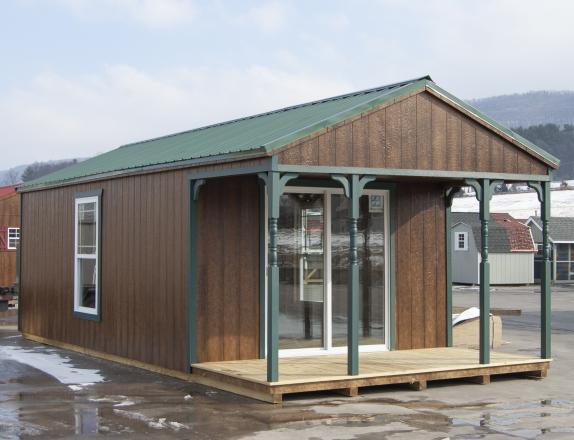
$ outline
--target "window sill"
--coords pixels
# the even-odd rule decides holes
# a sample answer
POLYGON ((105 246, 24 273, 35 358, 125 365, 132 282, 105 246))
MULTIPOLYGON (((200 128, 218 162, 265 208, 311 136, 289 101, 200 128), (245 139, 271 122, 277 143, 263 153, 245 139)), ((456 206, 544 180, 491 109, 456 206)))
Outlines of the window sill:
POLYGON ((95 314, 86 313, 82 312, 74 311, 73 313, 73 317, 81 319, 94 321, 99 322, 101 321, 101 317, 99 313, 95 314))

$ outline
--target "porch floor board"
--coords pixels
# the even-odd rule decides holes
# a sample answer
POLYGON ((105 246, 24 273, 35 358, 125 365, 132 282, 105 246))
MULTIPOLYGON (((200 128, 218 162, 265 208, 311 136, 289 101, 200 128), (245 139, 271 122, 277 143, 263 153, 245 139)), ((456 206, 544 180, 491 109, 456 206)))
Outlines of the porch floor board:
POLYGON ((472 349, 450 347, 379 352, 360 353, 360 374, 356 376, 347 376, 347 354, 324 355, 301 357, 279 358, 279 381, 270 383, 266 381, 266 361, 262 359, 201 363, 192 365, 192 380, 203 384, 266 401, 279 402, 283 394, 325 390, 347 390, 361 387, 390 384, 426 384, 426 381, 462 378, 474 378, 500 374, 527 373, 540 377, 546 374, 550 360, 529 357, 521 355, 497 352, 491 352, 491 364, 479 365, 479 351, 472 349))

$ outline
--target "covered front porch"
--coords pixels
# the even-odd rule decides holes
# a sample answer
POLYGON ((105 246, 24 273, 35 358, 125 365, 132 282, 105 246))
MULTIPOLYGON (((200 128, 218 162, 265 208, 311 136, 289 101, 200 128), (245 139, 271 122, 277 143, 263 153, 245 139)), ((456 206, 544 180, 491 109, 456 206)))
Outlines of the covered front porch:
MULTIPOLYGON (((550 270, 548 236, 551 173, 558 165, 552 157, 435 87, 428 85, 408 93, 404 89, 382 103, 372 99, 366 108, 349 103, 348 112, 338 111, 336 119, 323 119, 314 129, 303 116, 305 128, 292 133, 292 138, 282 138, 255 161, 244 158, 230 167, 218 166, 190 171, 190 221, 189 364, 197 381, 265 400, 278 401, 283 394, 314 390, 343 389, 351 396, 359 387, 407 382, 423 388, 428 380, 479 377, 483 383, 493 374, 533 372, 539 376, 545 374, 551 356, 550 297, 550 270), (490 352, 490 268, 488 243, 491 198, 498 184, 524 182, 537 192, 541 207, 544 256, 542 267, 540 358, 490 352), (472 186, 480 207, 481 233, 479 350, 464 350, 452 347, 452 263, 451 202, 462 186, 472 186), (257 293, 257 303, 239 302, 236 287, 241 274, 236 274, 227 244, 245 261, 256 253, 254 245, 249 249, 230 233, 237 225, 214 225, 215 219, 239 217, 242 209, 223 209, 237 202, 225 195, 241 185, 253 192, 259 184, 258 222, 252 212, 240 228, 256 224, 249 243, 259 243, 258 286, 252 281, 245 296, 250 302, 257 293), (283 350, 311 348, 325 351, 296 358, 283 350), (216 272, 217 258, 223 258, 223 270, 216 272), (244 322, 227 322, 238 316, 248 316, 244 322), (235 314, 242 304, 250 304, 249 310, 235 314)), ((300 108, 314 112, 319 108, 317 103, 300 108)))
POLYGON ((284 395, 288 394, 318 391, 331 391, 350 396, 356 396, 361 388, 396 384, 404 384, 416 390, 425 390, 429 381, 453 379, 464 379, 483 384, 489 383, 491 376, 513 374, 540 378, 546 375, 550 360, 499 352, 492 352, 489 364, 480 364, 478 350, 451 347, 435 348, 363 353, 359 355, 360 368, 357 375, 347 375, 347 356, 343 354, 282 358, 279 362, 280 380, 275 382, 267 382, 267 365, 264 359, 201 363, 193 365, 193 380, 202 384, 271 403, 280 403, 284 395))
MULTIPOLYGON (((262 307, 260 318, 260 359, 197 362, 191 359, 192 377, 196 382, 260 400, 275 403, 282 402, 282 395, 318 391, 335 391, 352 397, 365 387, 403 384, 418 390, 425 389, 429 381, 463 379, 484 384, 489 383, 491 376, 513 374, 544 378, 550 365, 550 302, 549 261, 543 267, 543 280, 541 288, 541 354, 537 357, 492 351, 490 345, 490 290, 488 248, 489 205, 495 186, 501 182, 525 181, 538 192, 543 217, 548 219, 550 202, 549 176, 497 174, 486 177, 470 173, 437 173, 432 177, 405 175, 389 176, 370 169, 371 174, 360 173, 355 169, 339 169, 340 174, 321 169, 279 166, 277 170, 257 173, 265 197, 261 214, 261 230, 260 303, 262 307), (281 352, 279 321, 280 282, 277 244, 280 197, 292 187, 299 188, 304 184, 316 188, 340 188, 341 193, 349 202, 348 219, 349 251, 347 287, 347 330, 344 351, 296 356, 281 352), (389 314, 387 323, 389 334, 384 350, 361 351, 360 335, 359 262, 357 256, 357 224, 359 220, 359 200, 367 191, 387 190, 389 199, 389 259, 388 272, 389 314), (452 347, 452 273, 450 205, 454 196, 463 185, 473 186, 479 203, 482 226, 482 255, 480 283, 480 329, 478 349, 452 347), (412 214, 424 209, 416 204, 419 185, 433 186, 440 189, 433 210, 436 222, 435 240, 443 252, 437 251, 438 271, 444 273, 444 284, 439 283, 431 285, 445 301, 442 305, 434 304, 437 320, 430 328, 439 335, 434 341, 416 340, 414 323, 410 342, 398 343, 403 323, 397 318, 405 314, 404 307, 415 307, 420 299, 424 304, 429 293, 422 269, 413 268, 421 275, 412 279, 409 287, 403 284, 404 277, 411 277, 400 258, 409 260, 414 255, 400 257, 406 233, 412 241, 422 241, 421 230, 411 224, 407 233, 400 230, 401 218, 410 220, 412 214), (413 188, 412 211, 404 211, 400 201, 402 188, 413 188), (410 304, 400 304, 399 291, 416 290, 418 294, 409 299, 410 304)), ((200 179, 191 179, 191 194, 195 195, 210 175, 202 175, 200 179)), ((419 221, 424 229, 424 215, 419 221)), ((412 245, 416 254, 419 245, 412 245)))

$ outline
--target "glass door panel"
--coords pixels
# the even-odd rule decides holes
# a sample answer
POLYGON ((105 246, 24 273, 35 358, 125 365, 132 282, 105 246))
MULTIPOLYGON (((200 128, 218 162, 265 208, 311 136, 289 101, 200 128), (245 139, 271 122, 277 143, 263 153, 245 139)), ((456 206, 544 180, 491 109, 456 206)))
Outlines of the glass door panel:
POLYGON ((359 278, 360 316, 359 345, 366 345, 385 344, 385 268, 384 209, 383 196, 379 194, 362 195, 360 202, 360 215, 358 225, 358 238, 357 242, 359 263, 359 278))
POLYGON ((279 303, 279 349, 323 348, 325 283, 324 262, 324 194, 287 193, 280 197, 280 215, 278 223, 279 303))
MULTIPOLYGON (((361 196, 357 243, 359 263, 359 320, 359 345, 379 345, 385 343, 385 229, 384 198, 382 194, 369 194, 361 196)), ((349 249, 348 220, 349 214, 349 200, 342 195, 333 194, 331 201, 331 242, 332 264, 331 280, 332 284, 332 347, 347 346, 347 304, 349 249)))

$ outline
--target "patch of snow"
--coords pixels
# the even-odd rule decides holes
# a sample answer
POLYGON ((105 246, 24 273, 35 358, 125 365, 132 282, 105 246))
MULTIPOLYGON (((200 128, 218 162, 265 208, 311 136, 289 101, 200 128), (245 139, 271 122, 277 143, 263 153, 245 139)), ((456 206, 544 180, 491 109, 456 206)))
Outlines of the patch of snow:
MULTIPOLYGON (((491 212, 498 213, 508 213, 515 218, 521 219, 525 219, 531 216, 540 215, 540 205, 536 192, 525 192, 523 193, 518 193, 498 194, 494 195, 491 201, 491 212)), ((551 191, 551 215, 557 217, 574 217, 574 190, 551 191)), ((453 200, 452 212, 478 212, 478 202, 475 197, 458 197, 453 200)))
POLYGON ((158 418, 157 420, 151 417, 149 417, 141 413, 133 411, 129 411, 118 409, 113 409, 114 413, 128 418, 134 420, 140 421, 147 424, 150 427, 156 429, 162 429, 169 428, 173 430, 178 431, 183 428, 188 428, 188 426, 184 424, 177 422, 169 421, 165 418, 158 418))
POLYGON ((89 386, 91 386, 95 384, 93 383, 81 383, 83 384, 71 385, 67 385, 69 386, 67 387, 73 391, 80 391, 89 386))
POLYGON ((131 406, 136 404, 136 402, 132 400, 127 399, 123 401, 115 404, 114 407, 120 407, 131 406))
POLYGON ((137 402, 128 398, 127 396, 119 395, 115 395, 111 396, 106 396, 99 398, 91 398, 87 399, 91 402, 102 403, 112 403, 114 407, 118 407, 131 406, 139 402, 137 402))
POLYGON ((57 353, 48 353, 40 351, 36 351, 12 346, 0 346, 0 355, 20 363, 28 365, 41 371, 53 377, 63 384, 82 384, 82 387, 104 381, 104 377, 100 374, 99 370, 91 369, 77 368, 71 365, 71 360, 62 356, 57 353))

